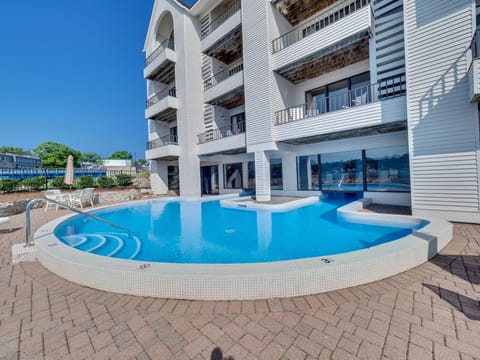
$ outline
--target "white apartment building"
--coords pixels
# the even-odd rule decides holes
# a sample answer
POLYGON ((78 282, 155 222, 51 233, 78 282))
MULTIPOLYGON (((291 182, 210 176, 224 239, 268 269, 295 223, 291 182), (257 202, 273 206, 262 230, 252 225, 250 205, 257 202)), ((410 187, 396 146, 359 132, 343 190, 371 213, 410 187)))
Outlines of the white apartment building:
POLYGON ((155 0, 144 49, 146 56, 144 74, 147 84, 147 104, 145 116, 148 120, 149 138, 146 154, 152 165, 152 187, 156 193, 166 193, 169 188, 187 196, 236 192, 246 189, 256 190, 257 201, 268 201, 272 195, 294 195, 305 196, 333 193, 361 193, 379 203, 411 205, 414 215, 428 214, 455 221, 480 222, 479 139, 480 60, 477 56, 477 7, 474 0, 200 0, 189 8, 174 0, 155 0))

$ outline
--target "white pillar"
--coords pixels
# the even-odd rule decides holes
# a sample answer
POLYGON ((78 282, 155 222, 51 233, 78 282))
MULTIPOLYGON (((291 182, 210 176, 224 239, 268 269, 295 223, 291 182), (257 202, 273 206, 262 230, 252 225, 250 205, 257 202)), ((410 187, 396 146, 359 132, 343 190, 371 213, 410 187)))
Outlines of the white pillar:
POLYGON ((150 179, 152 191, 155 194, 166 194, 168 190, 168 167, 167 162, 159 160, 151 160, 151 172, 150 179))
POLYGON ((261 202, 264 201, 271 201, 271 194, 270 171, 270 165, 269 158, 265 151, 259 151, 255 153, 255 171, 256 193, 256 200, 261 202))

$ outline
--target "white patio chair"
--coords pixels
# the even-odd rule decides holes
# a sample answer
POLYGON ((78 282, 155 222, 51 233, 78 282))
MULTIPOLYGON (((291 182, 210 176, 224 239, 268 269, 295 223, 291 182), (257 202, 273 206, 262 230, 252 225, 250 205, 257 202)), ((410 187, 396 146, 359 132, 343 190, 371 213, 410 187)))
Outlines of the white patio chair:
POLYGON ((0 225, 4 224, 8 224, 9 225, 9 229, 11 233, 13 230, 10 220, 10 218, 8 217, 0 217, 0 225))
POLYGON ((51 189, 53 190, 48 190, 44 191, 45 198, 47 199, 47 202, 45 206, 45 212, 47 211, 49 206, 55 206, 57 212, 60 205, 56 203, 48 201, 49 200, 54 200, 57 202, 65 204, 70 206, 70 202, 69 197, 67 194, 62 194, 61 190, 57 189, 51 189))
POLYGON ((80 206, 81 209, 85 203, 89 203, 93 208, 94 204, 93 200, 94 198, 94 194, 93 192, 94 188, 86 188, 84 189, 75 191, 70 194, 70 203, 72 207, 76 206, 76 205, 80 206))

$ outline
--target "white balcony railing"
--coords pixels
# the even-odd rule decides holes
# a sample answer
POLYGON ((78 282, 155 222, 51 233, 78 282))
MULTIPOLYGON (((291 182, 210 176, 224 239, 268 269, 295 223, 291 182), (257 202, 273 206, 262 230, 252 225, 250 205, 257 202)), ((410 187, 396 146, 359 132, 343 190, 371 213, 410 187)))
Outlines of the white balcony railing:
POLYGON ((236 0, 221 14, 211 21, 209 25, 202 31, 201 35, 201 39, 204 39, 206 37, 216 29, 241 8, 241 2, 240 0, 236 0))
POLYGON ((361 9, 369 5, 370 0, 345 0, 334 7, 320 14, 307 22, 300 25, 272 41, 272 52, 273 54, 325 28, 361 9))
POLYGON ((275 125, 279 125, 321 115, 327 113, 368 104, 393 97, 404 95, 406 91, 405 75, 396 77, 379 82, 375 84, 357 88, 346 92, 334 95, 303 104, 294 106, 275 112, 275 125))

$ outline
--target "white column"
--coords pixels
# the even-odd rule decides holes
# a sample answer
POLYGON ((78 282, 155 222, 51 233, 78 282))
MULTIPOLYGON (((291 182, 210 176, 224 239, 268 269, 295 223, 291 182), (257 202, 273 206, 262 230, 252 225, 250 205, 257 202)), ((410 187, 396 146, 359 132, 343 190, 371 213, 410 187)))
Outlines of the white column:
POLYGON ((150 177, 151 187, 154 194, 166 194, 168 190, 168 167, 167 162, 159 160, 151 160, 151 173, 150 177))
POLYGON ((255 171, 256 193, 256 200, 261 202, 264 201, 270 201, 271 199, 270 169, 270 165, 269 158, 265 151, 259 151, 255 153, 255 171))

